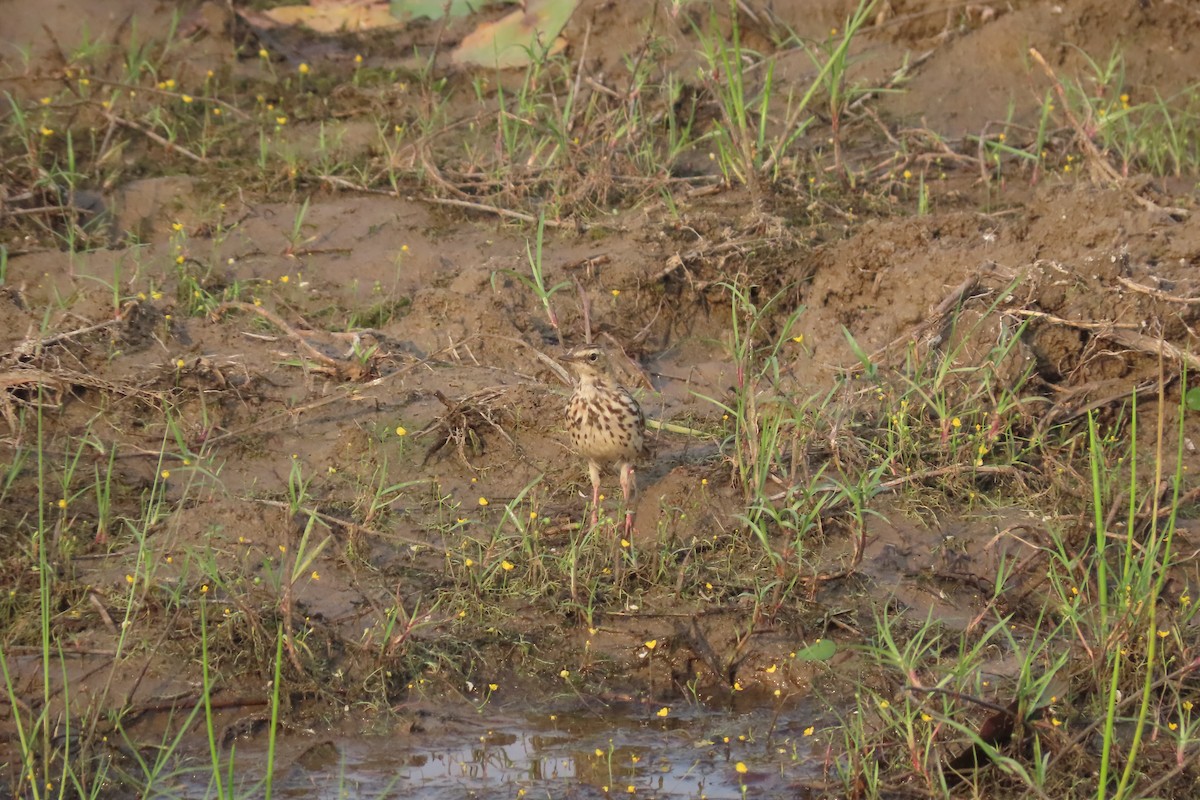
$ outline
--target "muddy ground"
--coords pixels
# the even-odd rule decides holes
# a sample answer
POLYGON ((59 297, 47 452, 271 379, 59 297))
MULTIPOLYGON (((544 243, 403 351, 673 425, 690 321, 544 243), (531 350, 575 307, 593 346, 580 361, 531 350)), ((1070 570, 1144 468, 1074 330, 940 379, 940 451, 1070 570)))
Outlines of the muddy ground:
MULTIPOLYGON (((129 736, 116 755, 156 736, 172 711, 197 705, 203 624, 226 737, 264 721, 277 630, 282 631, 289 724, 322 725, 347 716, 429 734, 474 705, 504 709, 580 696, 652 706, 827 699, 829 725, 860 684, 898 692, 906 678, 867 666, 857 651, 884 612, 970 632, 1004 617, 1033 631, 1045 593, 1043 553, 1052 526, 1082 550, 1088 541, 1087 415, 1093 411, 1102 437, 1130 441, 1126 415, 1136 388, 1143 477, 1152 473, 1157 411, 1166 408, 1164 452, 1181 453, 1185 496, 1180 551, 1200 548, 1193 521, 1198 418, 1175 425, 1200 316, 1200 244, 1195 173, 1153 175, 1111 151, 1088 151, 1071 121, 1054 114, 1043 158, 988 161, 983 141, 1028 148, 1055 85, 1029 54, 1036 48, 1061 80, 1142 100, 1175 95, 1200 73, 1200 14, 1185 2, 880 3, 854 44, 853 81, 887 90, 860 95, 834 148, 828 113, 794 147, 792 179, 751 187, 725 180, 702 142, 654 178, 632 173, 583 132, 572 175, 515 171, 494 187, 482 166, 503 143, 481 121, 474 85, 516 91, 521 78, 458 71, 438 55, 468 24, 320 38, 297 30, 256 31, 219 3, 185 3, 174 31, 167 3, 9 2, 2 86, 43 135, 23 139, 8 109, 0 219, 7 258, 0 295, 0 462, 7 464, 0 555, 10 590, 0 604, 4 649, 16 694, 41 708, 40 542, 53 572, 51 713, 129 736), (632 541, 620 543, 616 478, 605 478, 607 521, 587 530, 587 468, 568 446, 561 412, 570 389, 551 361, 588 332, 612 351, 652 423, 632 541), (210 152, 111 110, 78 81, 124 89, 119 67, 137 41, 160 56, 141 92, 178 105, 180 92, 221 98, 228 122, 210 152), (772 558, 748 531, 738 394, 789 420, 762 493, 813 513, 802 548, 772 527, 772 558), (912 462, 888 456, 889 417, 914 384, 931 384, 964 413, 942 419, 925 406, 912 462), (554 319, 528 283, 539 210, 548 215, 541 255, 554 319), (84 154, 70 198, 53 185, 70 129, 84 154), (1124 52, 1123 83, 1098 83, 1084 58, 1103 59, 1124 52), (805 661, 795 653, 823 638, 839 643, 832 660, 805 661), (450 101, 433 111, 428 87, 435 78, 450 101), (1021 565, 1006 584, 996 581, 1002 563, 1021 565), (758 356, 738 361, 747 330, 758 356), (404 81, 358 78, 397 69, 404 81), (852 503, 842 486, 870 487, 852 503), (1028 444, 1053 440, 1053 458, 1028 444)), ((586 2, 568 24, 566 57, 599 95, 625 92, 628 60, 655 60, 654 79, 674 73, 699 97, 699 126, 719 116, 698 77, 697 28, 728 26, 728 13, 586 2)), ((828 40, 854 8, 824 1, 742 9, 746 46, 778 56, 779 85, 812 79, 809 55, 780 45, 771 15, 808 41, 828 40)), ((1196 565, 1179 564, 1170 596, 1195 591, 1196 565)), ((629 138, 663 136, 664 125, 649 119, 629 138)), ((16 742, 12 704, 0 716, 10 749, 16 742)))

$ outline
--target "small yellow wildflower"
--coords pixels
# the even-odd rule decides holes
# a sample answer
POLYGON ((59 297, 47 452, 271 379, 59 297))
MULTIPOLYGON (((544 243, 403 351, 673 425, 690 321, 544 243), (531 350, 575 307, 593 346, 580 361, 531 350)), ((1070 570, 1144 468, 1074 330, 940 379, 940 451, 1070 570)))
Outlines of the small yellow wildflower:
POLYGON ((954 417, 951 421, 951 426, 957 429, 961 427, 962 423, 960 417, 954 417))
POLYGON ((501 565, 502 569, 506 571, 510 571, 514 569, 515 565, 507 560, 502 560, 501 565))
POLYGON ((612 289, 611 293, 614 298, 618 298, 621 293, 621 290, 617 289, 612 289))
POLYGON ((185 367, 185 360, 181 358, 176 360, 175 365, 179 370, 185 367))
POLYGON ((652 650, 656 648, 657 644, 657 639, 650 639, 652 640, 645 641, 644 644, 647 649, 652 650))
POLYGON ((163 469, 160 474, 163 480, 168 480, 171 474, 169 470, 163 469))
POLYGON ((320 578, 319 573, 317 570, 313 570, 311 574, 311 579, 314 581, 319 581, 320 578))
POLYGON ((57 502, 58 508, 62 509, 66 509, 68 506, 68 500, 65 498, 60 498, 57 502))
POLYGON ((280 283, 287 284, 290 280, 290 276, 285 274, 279 278, 280 283))
POLYGON ((486 497, 481 496, 478 500, 478 504, 485 507, 489 505, 489 502, 486 497))
POLYGON ((275 120, 278 126, 282 126, 287 124, 288 118, 284 115, 278 115, 275 120))
POLYGON ((52 101, 51 97, 45 96, 40 99, 40 103, 43 105, 49 105, 52 101))
POLYGON ((911 170, 906 169, 903 173, 903 177, 905 180, 909 180, 912 178, 912 174, 911 170))
POLYGON ((667 717, 670 712, 668 707, 662 707, 656 712, 658 717, 663 718, 667 717))
POLYGON ((360 54, 356 54, 354 58, 354 63, 357 65, 361 65, 363 62, 363 56, 360 54))
POLYGON ((402 426, 396 426, 395 432, 398 437, 402 437, 406 435, 408 430, 402 426))
POLYGON ((564 668, 560 672, 559 674, 561 678, 566 679, 570 677, 570 671, 564 668))
POLYGON ((735 765, 735 769, 737 773, 741 774, 745 774, 748 772, 748 768, 744 762, 739 761, 735 765))
POLYGON ((191 104, 194 99, 191 95, 183 94, 180 99, 186 104, 191 104))
POLYGON ((497 691, 499 687, 498 684, 494 683, 489 683, 488 686, 489 690, 493 692, 497 691))
POLYGON ((40 129, 41 136, 48 137, 54 135, 54 130, 46 126, 42 126, 40 129))
POLYGON ((258 56, 262 59, 268 59, 270 54, 269 54, 268 50, 264 48, 260 48, 258 52, 258 56))
POLYGON ((134 582, 134 578, 132 575, 128 574, 125 577, 128 584, 133 584, 134 582))
POLYGON ((310 71, 310 66, 306 63, 302 62, 298 67, 298 72, 302 75, 307 75, 310 71))
POLYGON ((815 726, 809 726, 803 730, 803 736, 807 737, 812 736, 815 731, 815 726))

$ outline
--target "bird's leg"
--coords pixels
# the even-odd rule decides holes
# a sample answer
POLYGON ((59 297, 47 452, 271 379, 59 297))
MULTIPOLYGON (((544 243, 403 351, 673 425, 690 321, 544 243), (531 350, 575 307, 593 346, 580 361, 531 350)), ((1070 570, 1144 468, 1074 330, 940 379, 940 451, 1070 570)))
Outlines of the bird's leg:
POLYGON ((594 528, 598 523, 598 515, 600 500, 600 468, 598 463, 594 461, 589 461, 589 472, 593 488, 592 506, 591 515, 591 526, 594 528))
POLYGON ((634 513, 634 502, 636 498, 637 491, 635 471, 632 464, 625 463, 620 466, 620 480, 625 508, 625 538, 629 539, 632 533, 634 513))

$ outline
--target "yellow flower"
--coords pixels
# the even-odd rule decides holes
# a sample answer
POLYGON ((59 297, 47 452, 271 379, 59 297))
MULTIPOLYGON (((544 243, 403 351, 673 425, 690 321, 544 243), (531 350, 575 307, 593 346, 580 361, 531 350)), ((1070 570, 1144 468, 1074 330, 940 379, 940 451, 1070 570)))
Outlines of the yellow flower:
POLYGON ((510 571, 514 569, 515 565, 507 560, 502 560, 501 565, 502 569, 506 571, 510 571))
POLYGON ((667 717, 669 714, 669 707, 661 707, 657 713, 656 711, 658 717, 663 718, 667 717))
POLYGON ((41 134, 45 137, 53 136, 54 130, 46 126, 42 126, 40 129, 41 134))
POLYGON ((180 358, 175 363, 176 367, 180 369, 184 368, 185 364, 185 363, 184 359, 180 358))
POLYGON ((631 545, 630 541, 624 538, 620 539, 620 544, 622 548, 629 548, 631 545))
POLYGON ((298 72, 302 75, 306 75, 310 72, 310 68, 308 64, 302 62, 298 67, 298 72))
POLYGON ((286 125, 288 119, 285 115, 280 115, 276 117, 276 121, 277 125, 281 126, 286 125))
POLYGON ((612 289, 611 292, 612 296, 615 298, 619 297, 621 290, 617 289, 612 289))
POLYGON ((488 506, 489 502, 486 497, 480 496, 477 503, 481 506, 488 506))
POLYGON ((498 684, 494 683, 489 683, 488 687, 490 691, 494 692, 498 690, 498 684))
POLYGON ((777 665, 773 664, 765 670, 768 674, 772 674, 776 672, 777 670, 777 665))
POLYGON ((287 546, 283 544, 279 544, 281 545, 278 545, 278 549, 281 553, 282 554, 286 554, 287 550, 287 546))
POLYGON ((181 95, 181 99, 185 104, 189 104, 193 102, 194 98, 187 94, 181 95))
POLYGON ((128 584, 133 584, 134 582, 134 578, 132 575, 128 574, 125 577, 128 584))
POLYGON ((168 480, 171 474, 169 470, 163 469, 160 474, 163 480, 168 480))
POLYGON ((600 748, 596 748, 594 751, 594 755, 597 757, 603 757, 604 753, 600 748))
POLYGON ((657 639, 652 639, 644 642, 646 649, 653 650, 657 645, 657 639))
POLYGON ((202 594, 207 594, 209 590, 209 588, 207 584, 203 584, 205 585, 202 585, 200 590, 202 594))
POLYGON ((214 116, 218 116, 222 115, 222 109, 218 108, 214 108, 213 107, 212 112, 214 116))
POLYGON ((563 668, 559 674, 561 678, 565 679, 569 678, 570 674, 569 670, 563 668))
POLYGON ((807 737, 813 735, 815 730, 815 726, 809 726, 803 730, 803 735, 807 737))
POLYGON ((464 562, 464 566, 469 568, 473 566, 474 562, 472 558, 467 557, 464 562))
POLYGON ((912 177, 912 173, 911 171, 906 169, 903 173, 903 178, 906 180, 910 180, 912 177))
POLYGON ((258 52, 259 57, 264 60, 269 58, 269 54, 268 50, 264 48, 260 48, 258 52))
POLYGON ((878 706, 882 709, 889 709, 890 705, 889 701, 885 700, 881 700, 878 706))
POLYGON ((361 65, 363 62, 363 56, 360 54, 356 54, 354 58, 354 63, 357 65, 361 65))
POLYGON ((62 498, 57 501, 58 508, 62 509, 66 509, 68 506, 68 501, 66 498, 62 498))
POLYGON ((960 417, 954 417, 951 421, 951 426, 956 429, 961 427, 962 423, 960 417))
POLYGON ((1157 630, 1157 634, 1160 639, 1165 638, 1169 635, 1169 630, 1157 630))
POLYGON ((739 761, 735 764, 735 768, 736 772, 740 774, 744 774, 748 772, 748 768, 744 762, 739 761))
POLYGON ((280 283, 284 283, 285 284, 289 282, 290 278, 288 275, 284 275, 279 278, 280 283))
POLYGON ((407 434, 407 430, 402 426, 396 426, 395 432, 398 437, 402 437, 407 434))
POLYGON ((538 517, 538 513, 535 511, 529 511, 529 516, 531 520, 536 520, 538 517))
POLYGON ((51 97, 45 96, 40 99, 40 103, 43 105, 49 105, 52 101, 51 97))

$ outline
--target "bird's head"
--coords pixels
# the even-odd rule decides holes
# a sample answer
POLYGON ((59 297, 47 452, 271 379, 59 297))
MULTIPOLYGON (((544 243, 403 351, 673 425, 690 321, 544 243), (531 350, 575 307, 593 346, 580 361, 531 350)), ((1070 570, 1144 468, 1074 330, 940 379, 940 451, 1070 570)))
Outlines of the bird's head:
POLYGON ((604 349, 594 344, 576 346, 570 350, 563 356, 562 361, 570 367, 580 380, 595 380, 611 377, 608 355, 604 349))

